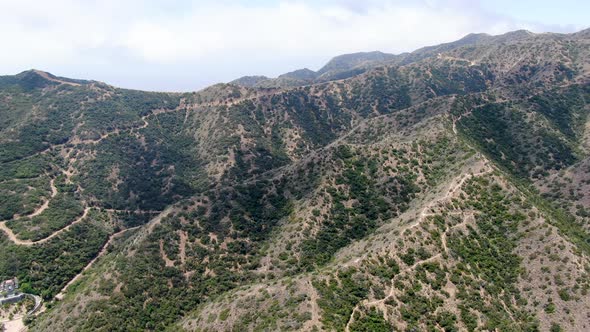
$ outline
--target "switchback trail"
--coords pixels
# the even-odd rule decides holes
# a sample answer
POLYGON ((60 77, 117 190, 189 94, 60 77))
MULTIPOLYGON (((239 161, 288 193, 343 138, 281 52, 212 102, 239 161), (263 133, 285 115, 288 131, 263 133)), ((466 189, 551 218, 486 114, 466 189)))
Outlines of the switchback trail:
POLYGON ((2 230, 14 244, 18 245, 31 246, 37 244, 41 244, 46 242, 64 232, 68 230, 74 225, 80 223, 88 214, 91 208, 87 206, 84 210, 82 215, 66 226, 56 231, 50 235, 42 239, 34 241, 30 240, 20 240, 12 230, 6 225, 6 221, 0 222, 0 230, 2 230))
MULTIPOLYGON (((79 223, 85 219, 91 209, 101 210, 106 212, 115 213, 147 214, 158 214, 162 212, 157 210, 127 210, 107 209, 103 209, 95 207, 85 207, 83 214, 70 223, 66 226, 54 232, 45 238, 33 241, 34 240, 23 240, 19 239, 13 231, 6 225, 7 221, 0 221, 0 230, 4 232, 8 237, 10 241, 17 245, 31 246, 44 243, 55 237, 68 230, 73 226, 79 223)), ((31 217, 38 214, 36 212, 26 217, 31 217)))
POLYGON ((51 179, 50 181, 51 193, 50 198, 45 200, 43 204, 32 213, 26 216, 27 218, 31 218, 39 215, 45 211, 49 206, 50 200, 56 196, 58 192, 56 187, 54 183, 55 179, 51 179))
MULTIPOLYGON (((457 191, 463 186, 466 181, 474 177, 482 176, 491 173, 493 170, 487 161, 484 165, 484 169, 477 173, 462 175, 452 180, 448 189, 443 196, 428 203, 424 206, 415 222, 405 227, 403 231, 414 228, 419 225, 428 217, 436 215, 436 213, 429 212, 436 206, 440 205, 452 198, 457 191)), ((360 301, 353 309, 351 314, 345 327, 345 332, 350 332, 350 326, 354 321, 354 315, 363 306, 382 306, 389 299, 395 295, 395 291, 394 280, 400 275, 405 274, 416 269, 419 266, 438 259, 442 256, 442 252, 425 259, 417 262, 396 274, 391 281, 391 285, 388 293, 384 298, 372 301, 364 300, 360 301)), ((448 250, 447 245, 447 233, 449 230, 448 228, 442 233, 441 237, 442 249, 446 254, 448 250)), ((469 214, 473 214, 473 211, 458 211, 451 213, 469 214)))

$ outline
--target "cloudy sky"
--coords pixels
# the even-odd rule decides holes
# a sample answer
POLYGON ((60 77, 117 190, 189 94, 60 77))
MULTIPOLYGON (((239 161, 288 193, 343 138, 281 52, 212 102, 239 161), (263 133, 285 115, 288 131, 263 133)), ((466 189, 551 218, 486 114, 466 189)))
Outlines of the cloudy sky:
POLYGON ((317 70, 333 56, 345 53, 376 50, 394 53, 410 51, 423 46, 456 40, 471 32, 501 33, 518 29, 526 29, 536 32, 572 32, 589 27, 590 1, 586 0, 351 0, 193 0, 54 0, 50 1, 28 0, 0 0, 0 75, 13 74, 32 68, 45 70, 60 76, 100 80, 120 87, 165 91, 185 91, 196 90, 217 82, 225 82, 241 76, 258 74, 272 76, 303 67, 317 70))

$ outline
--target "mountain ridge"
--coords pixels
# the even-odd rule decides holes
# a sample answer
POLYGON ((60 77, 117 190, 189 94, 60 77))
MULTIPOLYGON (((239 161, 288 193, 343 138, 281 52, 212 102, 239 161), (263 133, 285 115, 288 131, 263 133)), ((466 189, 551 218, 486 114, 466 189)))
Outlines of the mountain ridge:
POLYGON ((309 82, 318 73, 308 70, 283 76, 285 86, 220 84, 193 93, 159 93, 120 89, 101 83, 70 85, 79 82, 33 71, 21 76, 28 85, 3 77, 9 84, 0 84, 0 164, 1 219, 19 240, 44 241, 33 246, 20 246, 0 232, 0 276, 15 276, 52 305, 29 324, 32 331, 79 330, 374 330, 512 330, 587 329, 590 252, 589 214, 582 205, 588 158, 584 145, 588 140, 590 42, 584 33, 560 36, 519 33, 496 37, 475 35, 459 41, 368 65, 363 58, 332 77, 309 82))
MULTIPOLYGON (((583 36, 588 33, 590 29, 586 29, 571 33, 534 33, 525 29, 512 31, 497 35, 492 35, 485 33, 470 33, 456 41, 420 48, 414 51, 397 54, 391 54, 378 51, 361 52, 351 53, 335 56, 317 71, 304 68, 281 74, 276 79, 261 75, 255 75, 243 76, 228 83, 250 88, 259 87, 281 87, 280 78, 288 79, 285 87, 292 87, 324 82, 332 80, 326 72, 333 71, 350 71, 354 69, 359 69, 359 71, 348 75, 357 75, 365 71, 357 67, 364 64, 370 68, 381 65, 409 64, 431 56, 435 52, 444 52, 468 45, 475 45, 479 43, 502 42, 516 41, 532 37, 572 36, 583 36), (344 69, 338 67, 341 62, 344 69)), ((29 73, 47 74, 51 77, 73 82, 78 81, 88 84, 94 81, 57 77, 50 73, 35 69, 30 69, 17 74, 17 76, 29 73)), ((3 77, 11 77, 9 74, 3 77)), ((184 93, 182 92, 170 92, 174 93, 184 93)))
MULTIPOLYGON (((298 86, 351 77, 362 73, 371 68, 382 65, 405 65, 431 57, 441 52, 447 52, 464 46, 495 43, 508 43, 535 37, 541 38, 546 37, 582 36, 588 29, 570 34, 558 34, 546 33, 536 34, 526 30, 517 30, 498 35, 491 35, 484 33, 471 33, 456 41, 433 46, 429 46, 421 48, 409 53, 393 54, 384 53, 379 51, 351 53, 338 56, 333 58, 316 72, 316 78, 309 74, 306 79, 286 80, 280 80, 290 73, 281 75, 277 78, 268 78, 265 80, 261 80, 250 86, 271 87, 281 87, 298 86)), ((239 79, 231 82, 239 84, 239 79)))

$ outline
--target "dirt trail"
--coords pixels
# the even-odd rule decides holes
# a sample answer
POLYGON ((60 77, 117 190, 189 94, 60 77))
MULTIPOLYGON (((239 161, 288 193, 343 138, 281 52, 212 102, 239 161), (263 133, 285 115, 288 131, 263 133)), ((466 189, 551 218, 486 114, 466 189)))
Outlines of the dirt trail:
POLYGON ((167 267, 173 267, 175 263, 175 261, 170 259, 167 255, 164 249, 164 242, 161 238, 159 242, 159 250, 161 258, 164 260, 166 268, 167 267))
MULTIPOLYGON (((117 128, 111 131, 107 132, 103 134, 97 139, 86 139, 82 140, 77 138, 73 139, 70 143, 76 145, 80 144, 85 145, 95 145, 113 135, 117 135, 127 131, 131 132, 146 128, 149 124, 146 119, 154 113, 150 113, 141 117, 141 121, 144 123, 135 127, 135 126, 128 128, 121 129, 117 128)), ((175 111, 177 110, 172 110, 175 111)))
MULTIPOLYGON (((451 185, 444 195, 439 198, 428 203, 422 210, 417 221, 404 228, 400 233, 403 233, 405 230, 414 228, 421 224, 427 217, 436 215, 437 214, 428 212, 434 207, 448 201, 464 184, 468 180, 474 177, 480 176, 491 173, 493 170, 486 161, 484 165, 484 170, 477 173, 462 175, 452 180, 451 183, 457 182, 451 185)), ((389 299, 395 295, 394 280, 400 275, 405 274, 414 270, 419 266, 438 259, 443 255, 439 253, 428 258, 417 262, 401 271, 391 280, 391 286, 387 295, 382 299, 372 301, 364 300, 360 301, 354 308, 345 327, 345 332, 350 332, 350 326, 354 321, 354 314, 364 306, 382 306, 389 299)), ((442 248, 445 253, 448 253, 447 240, 447 233, 449 229, 448 227, 441 235, 442 248)), ((455 211, 450 214, 473 214, 473 211, 455 211)), ((462 224, 451 227, 454 228, 462 224)))
POLYGON ((146 229, 148 233, 152 232, 156 225, 160 224, 161 220, 172 212, 174 208, 173 206, 169 206, 164 210, 160 212, 160 214, 155 217, 149 222, 146 225, 146 229))
POLYGON ((310 279, 309 281, 305 281, 304 289, 306 294, 309 294, 310 298, 311 310, 311 319, 305 322, 302 329, 306 331, 311 330, 315 327, 321 327, 322 325, 320 319, 320 309, 317 303, 319 296, 310 279))
MULTIPOLYGON (((485 170, 478 172, 478 173, 462 175, 454 179, 451 183, 457 181, 457 184, 451 185, 445 194, 438 199, 432 201, 427 204, 421 211, 418 219, 403 230, 403 231, 417 227, 426 217, 437 215, 437 213, 428 212, 436 206, 441 204, 446 201, 447 201, 454 195, 456 191, 460 189, 466 181, 474 177, 476 177, 491 173, 493 170, 486 162, 485 166, 485 170)), ((466 211, 456 211, 454 212, 450 212, 450 214, 462 214, 466 211)))
POLYGON ((198 103, 194 104, 195 106, 206 107, 215 107, 224 106, 228 107, 236 105, 243 102, 256 100, 262 97, 274 95, 278 93, 283 93, 279 90, 273 90, 269 91, 257 91, 252 95, 240 98, 236 98, 231 100, 225 99, 220 99, 213 101, 198 103))
POLYGON ((437 53, 437 59, 440 59, 454 61, 468 62, 469 64, 469 66, 475 66, 476 64, 476 62, 468 59, 456 57, 445 55, 439 53, 438 55, 437 53))
POLYGON ((162 211, 156 216, 147 224, 126 229, 118 232, 111 235, 107 241, 103 246, 97 256, 93 259, 84 267, 80 273, 79 273, 63 287, 61 291, 56 295, 56 299, 60 300, 64 298, 65 292, 69 286, 78 280, 82 275, 86 271, 102 256, 107 252, 108 247, 112 242, 115 238, 128 231, 141 228, 145 226, 147 231, 151 232, 156 225, 160 223, 162 219, 170 214, 173 210, 173 206, 170 206, 163 211, 162 211))
POLYGON ((157 210, 134 210, 116 209, 101 209, 102 211, 114 213, 122 213, 141 214, 158 214, 162 212, 163 211, 157 210))
POLYGON ((83 212, 83 214, 71 223, 64 227, 56 231, 47 237, 39 240, 34 241, 30 240, 22 240, 18 239, 16 235, 11 229, 6 226, 6 221, 0 222, 0 228, 8 237, 11 241, 17 245, 21 245, 30 246, 37 244, 41 244, 46 242, 64 232, 68 230, 74 225, 79 223, 86 217, 88 213, 91 208, 90 207, 86 207, 83 212))
MULTIPOLYGON (((333 148, 343 142, 348 138, 355 134, 357 130, 371 121, 389 117, 392 115, 390 114, 384 114, 370 118, 363 119, 352 127, 333 141, 326 145, 310 152, 305 158, 308 159, 302 159, 298 162, 302 162, 305 160, 310 160, 319 154, 323 153, 333 148)), ((295 164, 292 163, 272 169, 253 176, 241 182, 243 185, 251 184, 263 178, 272 176, 274 174, 279 174, 284 171, 293 168, 295 164)), ((407 110, 411 108, 417 108, 433 100, 441 100, 449 96, 443 96, 441 97, 437 97, 428 101, 421 102, 403 110, 407 110)), ((364 147, 364 144, 356 144, 348 142, 346 145, 364 147)))
POLYGON ((49 206, 49 204, 50 200, 56 196, 58 192, 56 187, 54 183, 55 179, 51 179, 50 181, 51 193, 50 198, 45 200, 43 204, 32 213, 26 216, 27 218, 31 218, 39 215, 45 211, 49 206))
MULTIPOLYGON (((428 212, 436 206, 443 203, 451 198, 457 190, 459 190, 467 180, 473 177, 481 176, 492 172, 493 168, 489 166, 489 162, 484 157, 484 168, 486 169, 478 173, 461 175, 449 181, 450 185, 445 194, 428 202, 421 210, 416 219, 413 223, 406 225, 400 229, 400 233, 403 233, 404 231, 418 227, 424 220, 425 218, 437 215, 439 214, 434 212, 428 212)), ((450 215, 463 215, 468 214, 473 215, 474 211, 453 211, 446 213, 450 215)), ((357 263, 364 259, 368 255, 364 254, 363 256, 355 259, 354 263, 357 263)), ((343 265, 347 266, 351 263, 348 262, 343 265)))
MULTIPOLYGON (((12 242, 18 245, 22 245, 29 246, 37 244, 41 244, 46 242, 64 232, 68 230, 73 226, 81 222, 86 217, 91 209, 100 209, 98 208, 90 207, 86 207, 82 215, 72 222, 63 228, 56 231, 50 235, 45 238, 38 240, 34 241, 30 240, 20 240, 14 233, 6 224, 7 221, 0 222, 0 230, 4 232, 12 242)), ((105 209, 100 210, 113 213, 115 212, 122 213, 149 214, 163 213, 162 211, 152 210, 127 210, 105 209)), ((27 216, 31 217, 32 215, 27 216)))
MULTIPOLYGON (((63 229, 58 231, 55 233, 44 239, 36 241, 26 240, 19 240, 12 230, 5 224, 11 220, 0 221, 0 228, 8 237, 11 241, 18 245, 32 245, 37 243, 41 243, 45 242, 50 239, 59 234, 63 229)), ((56 196, 58 192, 57 188, 55 185, 55 178, 50 180, 51 193, 50 198, 46 199, 42 205, 29 215, 24 216, 24 218, 32 218, 39 215, 45 211, 49 206, 50 199, 56 196)), ((88 212, 86 210, 83 216, 88 212)), ((77 219, 74 223, 79 222, 77 219)), ((65 228, 69 228, 68 226, 65 228)))
POLYGON ((61 80, 60 79, 49 76, 49 74, 43 71, 38 70, 34 70, 32 71, 47 80, 58 83, 63 84, 74 86, 79 86, 82 85, 78 83, 61 80))
POLYGON ((97 256, 90 261, 78 274, 67 283, 55 297, 56 299, 61 300, 64 298, 67 288, 79 279, 85 271, 86 271, 102 256, 107 252, 108 247, 112 242, 116 238, 128 231, 140 228, 142 226, 137 226, 131 228, 125 229, 111 235, 107 241, 103 246, 97 256))
MULTIPOLYGON (((13 162, 25 160, 31 158, 35 156, 44 154, 57 148, 63 147, 69 144, 73 144, 76 145, 80 144, 87 145, 93 145, 98 143, 112 135, 122 133, 122 132, 138 130, 146 128, 149 124, 146 119, 153 114, 149 114, 142 117, 143 124, 136 127, 132 127, 124 129, 120 129, 118 128, 106 133, 102 134, 100 138, 96 139, 90 139, 80 140, 79 138, 69 139, 66 143, 56 144, 52 144, 41 150, 33 153, 24 157, 13 160, 0 163, 0 164, 13 162)), ((175 109, 170 111, 176 111, 175 109)))
POLYGON ((361 301, 354 307, 352 312, 345 327, 345 332, 350 332, 350 326, 354 321, 354 315, 361 307, 366 306, 380 306, 385 309, 384 303, 389 299, 395 295, 396 289, 394 285, 394 280, 399 276, 414 270, 419 266, 433 261, 438 259, 443 255, 440 253, 421 261, 419 261, 401 271, 391 280, 391 285, 388 294, 382 299, 371 301, 365 300, 367 299, 361 301))
POLYGON ((186 231, 179 230, 178 233, 180 238, 179 253, 181 264, 184 265, 186 261, 186 242, 187 244, 188 235, 186 231))

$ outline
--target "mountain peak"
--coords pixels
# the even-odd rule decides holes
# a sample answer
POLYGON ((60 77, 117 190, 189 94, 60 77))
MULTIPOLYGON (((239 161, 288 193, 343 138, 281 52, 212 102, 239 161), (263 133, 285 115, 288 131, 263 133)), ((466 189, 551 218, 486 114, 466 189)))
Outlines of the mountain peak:
POLYGON ((536 34, 532 32, 524 29, 520 29, 522 30, 517 30, 508 32, 498 36, 501 39, 505 39, 508 41, 514 41, 523 39, 528 38, 535 35, 536 34))
POLYGON ((468 44, 476 43, 489 38, 493 36, 486 33, 470 33, 456 42, 470 43, 468 44))
POLYGON ((83 84, 87 84, 91 82, 84 80, 71 79, 63 77, 59 77, 45 71, 37 69, 31 69, 22 72, 16 75, 16 78, 27 81, 33 84, 34 87, 44 87, 48 85, 56 85, 62 84, 74 86, 79 86, 83 84))
POLYGON ((265 76, 259 75, 252 75, 250 76, 243 76, 228 83, 232 84, 237 85, 245 87, 252 87, 256 86, 260 82, 268 80, 269 78, 265 76))
POLYGON ((41 70, 35 69, 31 69, 23 71, 16 75, 18 77, 25 77, 27 76, 34 75, 42 77, 49 77, 53 76, 53 75, 47 72, 41 70))
POLYGON ((586 29, 580 31, 573 34, 573 36, 590 36, 590 28, 586 28, 586 29))
POLYGON ((55 85, 57 78, 53 75, 47 72, 35 69, 31 69, 22 72, 14 76, 4 76, 2 80, 4 84, 14 84, 19 85, 26 90, 30 90, 38 88, 44 88, 50 85, 55 85))
POLYGON ((279 78, 290 78, 302 80, 313 80, 317 77, 317 73, 307 68, 302 68, 304 69, 299 69, 291 72, 280 75, 279 78))
POLYGON ((330 71, 337 70, 349 70, 362 65, 377 62, 381 62, 390 60, 394 59, 396 55, 380 52, 382 51, 372 51, 370 52, 360 52, 341 55, 333 58, 323 67, 316 73, 320 74, 320 75, 330 71))

